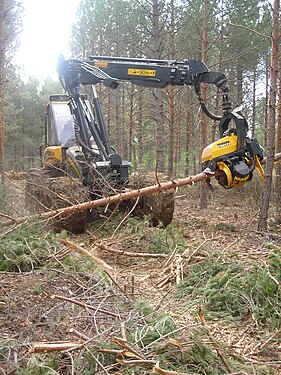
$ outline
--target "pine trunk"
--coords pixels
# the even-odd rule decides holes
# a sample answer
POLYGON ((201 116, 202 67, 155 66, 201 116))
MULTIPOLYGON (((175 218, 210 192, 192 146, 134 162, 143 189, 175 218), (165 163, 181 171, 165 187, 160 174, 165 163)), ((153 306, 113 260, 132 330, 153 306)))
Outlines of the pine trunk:
MULTIPOLYGON (((204 22, 203 29, 202 52, 202 61, 207 64, 208 44, 209 46, 208 37, 208 28, 209 4, 209 0, 204 0, 204 22)), ((200 113, 200 170, 202 170, 201 159, 201 154, 203 150, 207 145, 207 119, 201 108, 200 113)), ((205 183, 200 183, 200 208, 207 208, 207 188, 205 183)), ((206 91, 207 89, 206 84, 202 84, 202 97, 205 102, 207 94, 206 91)))
MULTIPOLYGON (((155 118, 156 124, 155 128, 156 136, 156 167, 159 172, 164 172, 165 167, 164 160, 164 127, 163 104, 163 96, 162 89, 154 89, 155 107, 155 118)), ((153 57, 156 59, 161 59, 161 52, 162 48, 161 44, 160 21, 160 5, 158 0, 152 0, 153 15, 152 13, 153 21, 152 29, 153 49, 153 57)))
POLYGON ((271 56, 270 79, 269 105, 268 118, 267 141, 267 160, 265 172, 265 183, 261 205, 259 215, 258 226, 258 230, 265 230, 267 227, 267 223, 271 190, 272 184, 272 174, 274 162, 275 146, 275 137, 276 105, 277 89, 278 67, 278 61, 279 19, 279 0, 274 0, 273 10, 272 27, 272 49, 271 56))
POLYGON ((1 181, 4 182, 4 71, 3 73, 4 65, 5 54, 4 45, 4 8, 5 2, 4 0, 0 0, 0 104, 1 108, 0 125, 0 171, 1 181))
POLYGON ((120 124, 120 101, 121 103, 120 96, 120 88, 118 87, 115 91, 115 136, 117 138, 113 139, 112 138, 112 143, 118 147, 117 151, 123 155, 122 142, 122 130, 120 124))
POLYGON ((169 135, 168 156, 168 176, 172 176, 174 172, 174 87, 170 85, 169 90, 169 135))
MULTIPOLYGON (((168 174, 169 176, 173 176, 174 170, 174 156, 175 155, 174 148, 174 134, 175 130, 174 119, 174 103, 175 91, 174 86, 171 85, 169 88, 169 134, 168 157, 168 174)), ((175 51, 174 38, 175 30, 174 7, 174 0, 171 0, 171 18, 170 41, 170 59, 174 61, 175 55, 175 51)))
POLYGON ((237 103, 236 101, 236 106, 240 106, 243 100, 243 71, 241 66, 239 62, 238 63, 236 74, 237 74, 236 78, 237 80, 236 93, 236 97, 237 103))
POLYGON ((256 68, 254 69, 253 84, 253 95, 252 104, 253 108, 252 117, 252 136, 253 138, 255 134, 256 122, 256 68))
POLYGON ((133 136, 133 107, 134 93, 134 89, 133 84, 131 84, 129 96, 130 107, 129 111, 129 115, 128 134, 128 160, 132 160, 132 154, 133 136))
POLYGON ((143 140, 143 89, 139 87, 138 92, 137 101, 138 105, 137 114, 138 134, 137 140, 137 155, 138 165, 141 166, 143 165, 143 155, 144 151, 143 140))
POLYGON ((268 120, 268 102, 269 98, 268 97, 269 79, 269 67, 267 64, 266 69, 266 87, 265 104, 264 113, 265 117, 264 130, 265 128, 264 137, 264 143, 265 149, 267 146, 267 138, 268 120))
POLYGON ((125 85, 122 85, 121 88, 120 93, 121 97, 119 110, 121 114, 121 132, 120 145, 121 155, 127 155, 128 150, 126 126, 125 125, 126 123, 125 118, 126 108, 125 89, 125 85))
POLYGON ((193 123, 192 119, 192 115, 191 111, 188 110, 186 113, 186 140, 185 159, 185 175, 188 176, 190 172, 189 163, 190 165, 190 159, 189 154, 190 156, 191 135, 191 128, 193 123))
POLYGON ((111 118, 110 114, 111 108, 111 95, 110 90, 107 95, 107 107, 106 120, 107 128, 109 139, 111 139, 111 118))
MULTIPOLYGON (((281 223, 281 188, 280 190, 281 182, 281 163, 276 164, 276 188, 277 202, 276 206, 278 207, 278 213, 277 211, 278 218, 278 222, 281 223)), ((279 83, 278 102, 278 113, 277 134, 277 138, 276 143, 277 153, 281 153, 281 79, 279 79, 279 83)), ((281 70, 281 57, 280 55, 279 62, 279 73, 281 70)))

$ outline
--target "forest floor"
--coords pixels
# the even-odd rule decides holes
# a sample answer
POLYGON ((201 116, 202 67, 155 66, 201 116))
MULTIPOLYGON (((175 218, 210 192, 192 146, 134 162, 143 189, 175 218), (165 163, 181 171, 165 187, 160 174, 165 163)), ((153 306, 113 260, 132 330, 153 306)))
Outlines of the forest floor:
MULTIPOLYGON (((57 234, 53 233, 44 222, 28 222, 16 228, 3 227, 0 245, 0 374, 207 374, 281 374, 280 324, 281 302, 280 293, 281 271, 281 226, 270 222, 270 230, 261 233, 256 230, 259 195, 254 180, 253 185, 237 190, 226 191, 216 186, 214 192, 210 193, 208 209, 200 210, 196 186, 181 189, 178 193, 173 223, 165 229, 151 227, 148 220, 129 216, 119 213, 112 214, 100 211, 99 219, 89 227, 86 233, 75 235, 64 232, 57 234), (35 353, 46 343, 52 352, 35 353), (53 345, 65 350, 54 351, 53 345), (59 347, 68 343, 70 347, 59 347)), ((2 199, 17 210, 16 216, 23 215, 24 180, 12 180, 2 199)))

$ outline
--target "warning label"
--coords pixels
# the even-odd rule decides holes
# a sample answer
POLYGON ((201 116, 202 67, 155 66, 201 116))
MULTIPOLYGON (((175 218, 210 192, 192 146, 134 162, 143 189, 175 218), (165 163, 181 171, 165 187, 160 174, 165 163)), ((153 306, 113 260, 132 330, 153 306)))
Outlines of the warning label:
POLYGON ((129 68, 128 69, 128 75, 142 76, 155 77, 156 75, 156 70, 141 69, 129 68))

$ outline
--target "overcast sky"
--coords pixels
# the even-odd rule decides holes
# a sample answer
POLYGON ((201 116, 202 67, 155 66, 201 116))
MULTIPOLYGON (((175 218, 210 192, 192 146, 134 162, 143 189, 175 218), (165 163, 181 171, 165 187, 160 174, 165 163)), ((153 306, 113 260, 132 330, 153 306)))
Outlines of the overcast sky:
POLYGON ((47 76, 51 76, 54 80, 57 76, 56 71, 56 66, 57 58, 60 54, 64 54, 67 59, 71 56, 68 47, 71 25, 75 17, 76 9, 79 0, 21 0, 25 9, 25 15, 23 21, 23 31, 21 35, 21 46, 15 60, 19 64, 24 65, 27 74, 43 79, 47 76))

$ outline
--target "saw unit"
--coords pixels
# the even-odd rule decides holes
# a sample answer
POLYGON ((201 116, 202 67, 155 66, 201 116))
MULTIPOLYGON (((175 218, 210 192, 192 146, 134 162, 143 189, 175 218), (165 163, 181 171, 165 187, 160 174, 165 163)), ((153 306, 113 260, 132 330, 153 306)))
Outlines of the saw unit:
POLYGON ((263 150, 256 138, 251 139, 247 136, 248 126, 246 119, 242 115, 237 112, 230 110, 230 105, 226 105, 226 109, 220 120, 219 128, 220 132, 220 139, 207 146, 202 153, 202 164, 204 172, 208 174, 214 174, 220 169, 223 173, 215 177, 221 186, 227 189, 234 187, 239 187, 251 180, 255 169, 257 170, 260 176, 262 183, 264 182, 264 171, 260 162, 263 158, 263 150))

